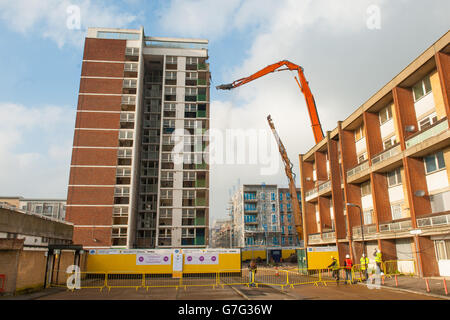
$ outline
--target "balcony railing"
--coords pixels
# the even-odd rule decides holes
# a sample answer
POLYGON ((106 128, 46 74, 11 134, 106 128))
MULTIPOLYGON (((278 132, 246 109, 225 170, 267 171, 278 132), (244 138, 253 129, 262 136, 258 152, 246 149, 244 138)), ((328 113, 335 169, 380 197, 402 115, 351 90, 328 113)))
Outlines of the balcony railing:
POLYGON ((336 239, 336 235, 335 231, 330 231, 332 232, 326 232, 322 233, 322 239, 325 240, 334 240, 336 239))
MULTIPOLYGON (((366 235, 373 234, 377 232, 377 229, 375 224, 371 224, 373 225, 364 225, 363 230, 364 228, 364 234, 366 235)), ((353 235, 357 236, 361 236, 361 226, 356 226, 352 228, 353 235)))
POLYGON ((417 219, 417 226, 420 227, 430 227, 435 226, 450 225, 450 214, 446 214, 448 215, 443 215, 431 217, 417 219))
POLYGON ((406 231, 411 229, 412 228, 412 224, 411 220, 407 220, 407 221, 396 222, 384 224, 380 224, 379 227, 379 231, 382 232, 391 232, 406 231))
POLYGON ((329 180, 323 183, 318 186, 318 191, 320 194, 320 192, 329 188, 331 188, 331 180, 329 180))
POLYGON ((318 192, 316 188, 309 190, 305 192, 305 200, 307 201, 317 196, 318 192))
POLYGON ((398 143, 398 145, 383 152, 372 158, 372 164, 377 164, 375 163, 381 162, 390 158, 400 153, 401 151, 400 145, 398 143))
POLYGON ((369 168, 369 164, 368 161, 366 161, 347 171, 347 178, 348 178, 367 169, 369 168))
POLYGON ((319 243, 321 241, 321 237, 320 233, 316 233, 318 234, 312 234, 308 235, 308 242, 311 243, 319 243))
POLYGON ((408 148, 415 145, 420 143, 427 139, 437 135, 442 132, 449 129, 448 124, 447 118, 444 119, 440 121, 443 121, 441 122, 436 124, 425 131, 414 136, 406 141, 406 148, 408 148))

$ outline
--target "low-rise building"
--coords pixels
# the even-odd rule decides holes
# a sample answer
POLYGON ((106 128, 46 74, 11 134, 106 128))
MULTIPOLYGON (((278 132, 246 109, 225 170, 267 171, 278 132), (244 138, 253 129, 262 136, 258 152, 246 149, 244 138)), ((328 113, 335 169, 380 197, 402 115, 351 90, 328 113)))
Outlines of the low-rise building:
POLYGON ((21 196, 14 196, 12 197, 0 197, 0 203, 6 204, 18 209, 35 214, 53 218, 60 220, 65 220, 66 203, 66 199, 58 199, 36 198, 25 198, 21 196))
POLYGON ((450 275, 450 172, 447 168, 450 164, 449 98, 450 94, 450 33, 449 31, 343 121, 338 121, 336 129, 327 132, 326 137, 306 153, 300 155, 300 168, 303 221, 306 245, 312 247, 337 245, 341 262, 348 253, 355 261, 359 261, 364 248, 372 262, 374 248, 381 250, 384 260, 396 263, 396 268, 425 276, 450 275))

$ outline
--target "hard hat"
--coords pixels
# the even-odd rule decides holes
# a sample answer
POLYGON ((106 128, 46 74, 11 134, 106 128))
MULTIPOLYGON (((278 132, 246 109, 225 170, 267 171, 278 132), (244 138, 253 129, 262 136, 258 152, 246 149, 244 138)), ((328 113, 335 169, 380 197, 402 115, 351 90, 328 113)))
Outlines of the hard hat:
POLYGON ((331 256, 331 259, 334 259, 334 256, 331 256))
POLYGON ((348 255, 347 253, 346 258, 350 258, 349 253, 348 255))
POLYGON ((362 257, 365 257, 365 254, 363 252, 362 257))

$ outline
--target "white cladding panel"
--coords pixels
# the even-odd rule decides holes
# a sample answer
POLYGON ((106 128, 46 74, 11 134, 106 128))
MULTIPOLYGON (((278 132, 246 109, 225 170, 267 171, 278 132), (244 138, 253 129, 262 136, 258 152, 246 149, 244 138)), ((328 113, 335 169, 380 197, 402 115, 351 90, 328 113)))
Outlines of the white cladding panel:
POLYGON ((427 175, 426 178, 428 190, 429 192, 434 190, 438 190, 444 188, 445 188, 449 185, 448 182, 448 178, 446 169, 427 175))
POLYGON ((395 132, 394 123, 393 119, 391 117, 391 119, 380 126, 380 130, 382 139, 383 140, 390 135, 395 132))
POLYGON ((365 137, 361 139, 356 142, 356 153, 358 154, 362 153, 366 151, 366 141, 365 137))
POLYGON ((402 185, 398 185, 388 189, 389 197, 390 202, 393 203, 399 201, 404 200, 403 186, 402 185))
POLYGON ((434 93, 430 92, 428 94, 424 96, 420 99, 414 104, 417 119, 420 119, 422 115, 434 109, 435 108, 435 104, 433 94, 434 93))
POLYGON ((361 198, 362 209, 364 210, 366 209, 373 208, 373 202, 372 195, 370 194, 361 198))

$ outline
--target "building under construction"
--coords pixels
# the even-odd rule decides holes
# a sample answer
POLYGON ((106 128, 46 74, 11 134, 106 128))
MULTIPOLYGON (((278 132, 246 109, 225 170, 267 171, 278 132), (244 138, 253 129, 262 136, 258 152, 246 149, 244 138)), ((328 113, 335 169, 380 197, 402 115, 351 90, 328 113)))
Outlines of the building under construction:
POLYGON ((372 261, 374 248, 380 248, 384 261, 399 260, 399 268, 409 269, 422 276, 450 275, 450 176, 447 167, 450 163, 449 101, 450 91, 450 32, 448 32, 424 52, 347 118, 338 122, 335 129, 326 133, 326 137, 306 153, 300 155, 301 191, 305 247, 337 246, 341 262, 347 253, 358 263, 364 249, 372 261))

